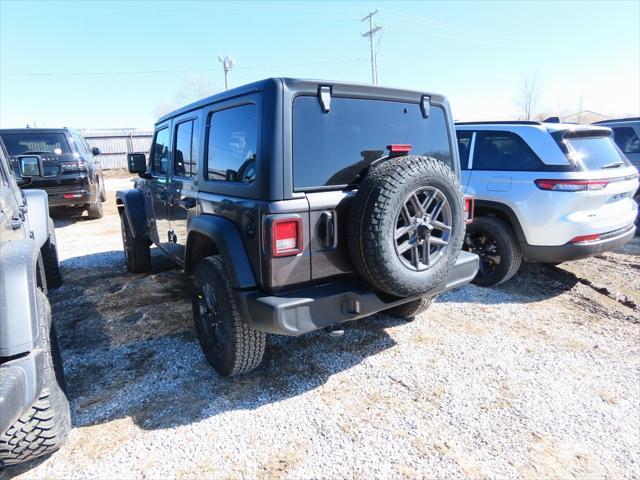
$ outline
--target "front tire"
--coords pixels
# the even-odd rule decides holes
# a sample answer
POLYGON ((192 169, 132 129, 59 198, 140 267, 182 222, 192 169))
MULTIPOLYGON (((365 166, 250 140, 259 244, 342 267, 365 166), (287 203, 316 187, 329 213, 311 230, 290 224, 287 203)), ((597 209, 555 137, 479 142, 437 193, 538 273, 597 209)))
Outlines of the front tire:
POLYGON ((127 270, 132 273, 144 273, 150 269, 151 260, 150 245, 148 240, 139 238, 135 238, 131 230, 126 212, 123 208, 120 212, 121 230, 123 246, 127 270))
POLYGON ((471 283, 482 286, 494 286, 506 282, 516 274, 522 262, 522 252, 514 232, 504 221, 493 217, 476 217, 467 227, 464 244, 464 250, 477 254, 480 258, 479 272, 471 283))
POLYGON ((41 247, 41 252, 44 268, 46 278, 47 288, 52 289, 58 288, 62 286, 62 276, 60 271, 56 245, 49 240, 41 247))
POLYGON ((389 309, 387 312, 390 316, 408 321, 412 321, 419 315, 429 309, 435 300, 435 297, 427 298, 423 297, 397 306, 389 309))
POLYGON ((251 371, 260 365, 266 348, 266 334, 252 328, 242 316, 235 299, 230 279, 223 261, 219 256, 210 256, 201 260, 195 269, 192 303, 194 320, 198 338, 208 363, 221 375, 227 377, 235 376, 251 371))
POLYGON ((51 313, 48 301, 44 293, 38 290, 37 295, 38 317, 40 324, 42 340, 41 346, 44 354, 43 387, 37 400, 7 431, 0 434, 0 466, 18 464, 56 451, 66 439, 71 428, 71 424, 68 400, 64 392, 64 375, 55 330, 51 322, 51 313))

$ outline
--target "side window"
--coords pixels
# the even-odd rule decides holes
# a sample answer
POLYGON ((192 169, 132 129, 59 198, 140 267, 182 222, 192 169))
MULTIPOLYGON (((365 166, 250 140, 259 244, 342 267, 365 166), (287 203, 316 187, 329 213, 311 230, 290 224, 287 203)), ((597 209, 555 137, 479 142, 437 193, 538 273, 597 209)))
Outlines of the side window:
POLYGON ((74 143, 77 149, 80 154, 85 155, 89 153, 88 148, 87 150, 86 145, 82 137, 75 133, 72 133, 71 135, 74 143))
POLYGON ((461 170, 468 170, 468 165, 470 149, 473 132, 471 131, 457 131, 457 141, 459 153, 461 170))
POLYGON ((209 180, 217 180, 231 182, 251 183, 255 180, 256 165, 258 121, 256 104, 247 104, 211 113, 209 118, 207 150, 207 169, 206 173, 209 180))
POLYGON ((515 134, 510 132, 477 132, 473 170, 535 171, 539 169, 542 165, 539 159, 522 138, 515 134))
POLYGON ((635 154, 640 153, 640 139, 632 127, 618 127, 613 129, 614 135, 614 140, 616 144, 624 154, 635 154))
POLYGON ((175 130, 174 174, 178 176, 187 177, 194 177, 197 173, 198 149, 198 127, 197 120, 191 120, 177 124, 175 130))
POLYGON ((166 174, 167 170, 169 154, 169 129, 166 127, 157 131, 152 145, 151 160, 151 172, 158 174, 166 174))

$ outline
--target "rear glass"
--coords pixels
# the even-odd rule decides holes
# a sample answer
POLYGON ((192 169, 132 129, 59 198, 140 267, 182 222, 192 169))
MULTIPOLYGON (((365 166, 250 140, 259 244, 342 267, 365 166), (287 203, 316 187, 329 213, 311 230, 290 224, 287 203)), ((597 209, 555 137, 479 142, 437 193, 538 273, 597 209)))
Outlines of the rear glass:
POLYGON ((7 150, 11 156, 30 154, 49 153, 58 155, 71 153, 71 151, 65 133, 55 133, 25 132, 23 133, 2 133, 1 136, 5 143, 7 150))
POLYGON ((565 138, 564 142, 568 149, 568 156, 571 161, 575 163, 577 167, 583 170, 599 170, 603 168, 613 168, 631 165, 624 155, 609 136, 598 136, 596 137, 583 137, 565 138))
POLYGON ((387 146, 391 144, 412 144, 412 154, 434 157, 451 166, 452 157, 445 113, 441 107, 431 106, 429 118, 424 119, 419 104, 373 100, 332 97, 329 112, 323 113, 317 97, 302 96, 295 99, 293 106, 293 165, 294 189, 355 185, 362 179, 362 175, 371 162, 387 154, 387 146))

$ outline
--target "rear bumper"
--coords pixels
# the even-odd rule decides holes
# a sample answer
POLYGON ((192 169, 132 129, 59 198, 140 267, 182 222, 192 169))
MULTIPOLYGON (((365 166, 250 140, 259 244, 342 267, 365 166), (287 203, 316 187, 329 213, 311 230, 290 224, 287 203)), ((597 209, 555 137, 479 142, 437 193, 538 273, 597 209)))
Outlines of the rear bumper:
POLYGON ((0 365, 0 434, 4 433, 38 398, 42 389, 44 361, 44 355, 42 350, 38 349, 25 356, 0 365))
MULTIPOLYGON (((345 280, 338 282, 317 286, 293 292, 289 292, 276 296, 268 295, 258 291, 237 291, 237 297, 244 315, 255 329, 269 333, 296 336, 336 324, 368 316, 421 297, 401 298, 391 297, 372 291, 370 287, 360 280, 345 280)), ((455 265, 445 280, 435 289, 426 295, 430 297, 463 285, 471 281, 476 275, 478 268, 478 256, 467 252, 460 252, 455 265)))
POLYGON ((635 236, 635 226, 632 224, 618 231, 606 235, 601 239, 596 241, 562 245, 558 246, 545 246, 523 245, 523 253, 528 260, 544 263, 560 263, 566 261, 582 259, 596 255, 600 253, 613 250, 622 247, 635 236))
POLYGON ((30 184, 23 188, 36 188, 45 190, 48 195, 49 206, 54 207, 63 206, 82 205, 96 202, 98 195, 97 183, 92 183, 87 175, 83 173, 81 174, 67 174, 49 178, 46 177, 37 179, 34 178, 30 184))

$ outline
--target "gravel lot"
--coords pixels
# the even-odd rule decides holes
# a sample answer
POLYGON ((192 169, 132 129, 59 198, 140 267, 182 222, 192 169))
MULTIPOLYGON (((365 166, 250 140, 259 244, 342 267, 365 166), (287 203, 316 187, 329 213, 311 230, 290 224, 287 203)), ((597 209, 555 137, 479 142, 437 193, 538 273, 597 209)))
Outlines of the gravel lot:
POLYGON ((56 218, 56 225, 65 285, 51 295, 54 319, 59 326, 74 427, 67 444, 52 457, 6 472, 19 478, 282 478, 590 478, 640 478, 640 240, 636 239, 622 251, 555 267, 527 264, 517 278, 498 289, 486 289, 470 286, 442 295, 428 312, 411 324, 380 315, 348 325, 345 335, 337 340, 319 332, 299 338, 269 337, 265 362, 257 371, 235 380, 220 379, 206 364, 193 332, 187 279, 157 252, 150 275, 127 274, 122 259, 119 221, 113 203, 113 190, 127 185, 128 180, 108 179, 109 201, 103 220, 56 218))

